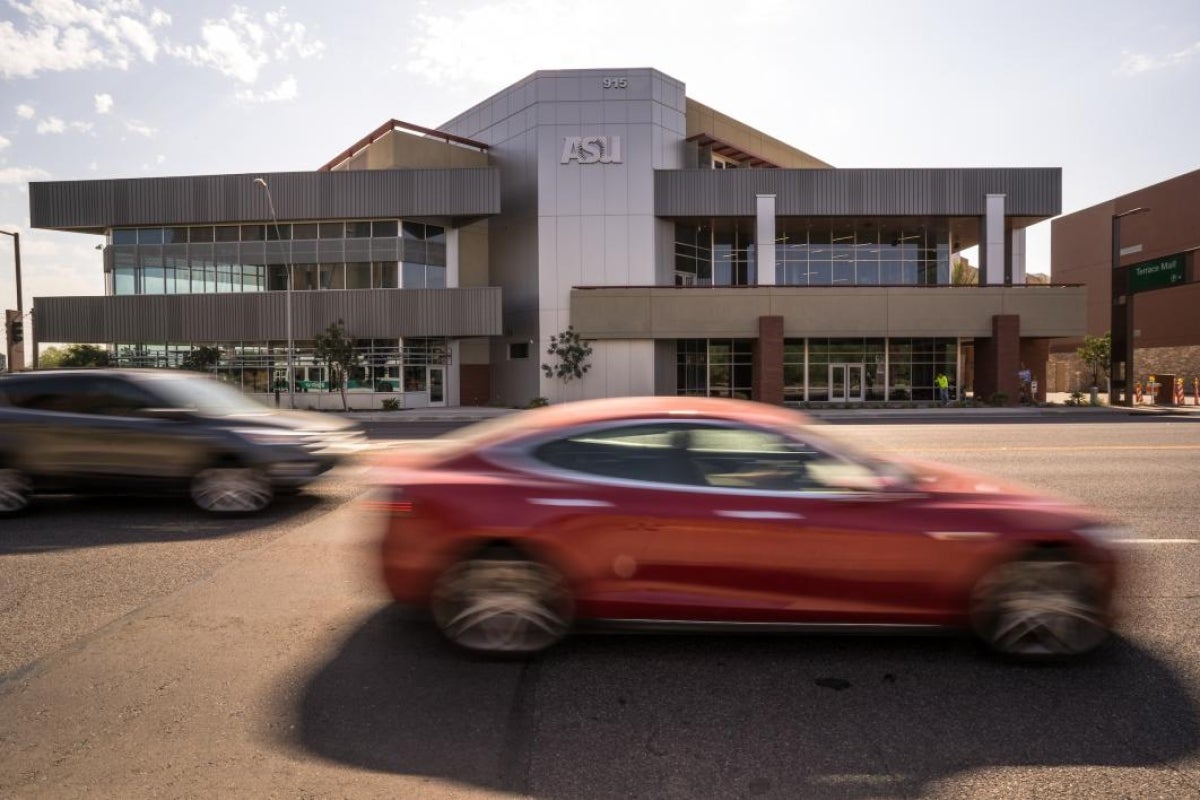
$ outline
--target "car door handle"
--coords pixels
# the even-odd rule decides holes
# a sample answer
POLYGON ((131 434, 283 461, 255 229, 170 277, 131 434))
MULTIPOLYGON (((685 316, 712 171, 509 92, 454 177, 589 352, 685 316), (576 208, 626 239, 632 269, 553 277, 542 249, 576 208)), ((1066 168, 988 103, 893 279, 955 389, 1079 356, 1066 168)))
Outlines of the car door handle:
POLYGON ((526 498, 530 504, 555 507, 601 508, 612 507, 612 503, 605 501, 582 498, 526 498))
POLYGON ((736 519, 761 520, 800 520, 805 519, 803 515, 797 513, 765 510, 718 510, 714 513, 719 516, 736 519))

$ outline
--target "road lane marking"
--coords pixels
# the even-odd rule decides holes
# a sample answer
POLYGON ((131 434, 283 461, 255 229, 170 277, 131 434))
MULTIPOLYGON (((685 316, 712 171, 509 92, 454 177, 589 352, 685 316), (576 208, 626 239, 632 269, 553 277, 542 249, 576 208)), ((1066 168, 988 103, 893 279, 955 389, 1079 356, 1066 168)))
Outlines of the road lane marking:
POLYGON ((1114 543, 1121 544, 1195 544, 1200 543, 1200 539, 1188 538, 1166 538, 1162 539, 1154 538, 1123 538, 1110 540, 1114 543))
POLYGON ((1103 451, 1113 450, 1136 451, 1191 450, 1200 450, 1200 444, 1196 445, 1165 444, 1160 445, 1089 445, 1067 446, 1006 446, 984 447, 960 447, 916 448, 904 447, 891 449, 896 450, 927 452, 1001 452, 1010 451, 1014 452, 1103 451))

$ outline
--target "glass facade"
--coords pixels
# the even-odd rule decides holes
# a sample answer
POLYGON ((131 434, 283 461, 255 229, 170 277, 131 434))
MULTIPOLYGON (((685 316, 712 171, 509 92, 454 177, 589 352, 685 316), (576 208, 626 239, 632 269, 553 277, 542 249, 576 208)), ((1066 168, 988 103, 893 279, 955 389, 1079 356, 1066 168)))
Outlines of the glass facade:
POLYGON ((686 339, 677 341, 677 395, 702 396, 742 399, 751 399, 752 391, 754 341, 749 339, 686 339))
MULTIPOLYGON (((934 285, 951 283, 949 231, 912 223, 902 224, 857 219, 840 226, 836 222, 781 218, 776 220, 776 285, 802 286, 934 285)), ((705 286, 752 285, 758 282, 753 220, 722 220, 711 224, 679 223, 675 224, 674 283, 678 286, 705 286)))
POLYGON ((446 288, 446 230, 440 226, 397 220, 360 220, 354 221, 113 229, 110 241, 113 248, 113 271, 107 288, 111 294, 166 294, 286 291, 290 264, 294 291, 388 288, 446 288))
MULTIPOLYGON (((784 403, 827 402, 936 401, 935 376, 942 371, 949 377, 952 398, 958 396, 958 367, 959 347, 957 338, 895 338, 890 337, 785 339, 783 353, 784 403)), ((754 339, 677 339, 677 395, 750 398, 752 393, 754 339)))

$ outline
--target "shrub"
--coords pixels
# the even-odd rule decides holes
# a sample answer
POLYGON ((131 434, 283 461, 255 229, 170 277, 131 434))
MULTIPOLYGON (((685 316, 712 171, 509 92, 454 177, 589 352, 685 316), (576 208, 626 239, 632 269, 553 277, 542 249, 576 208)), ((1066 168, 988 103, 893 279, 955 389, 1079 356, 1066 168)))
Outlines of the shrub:
POLYGON ((995 392, 990 397, 988 401, 990 406, 998 407, 1007 405, 1010 397, 1004 392, 995 392))
POLYGON ((381 405, 381 409, 387 411, 398 411, 401 407, 399 398, 393 397, 383 398, 381 405))
POLYGON ((526 408, 535 408, 548 406, 549 402, 547 398, 543 397, 535 397, 530 400, 526 408))
POLYGON ((1077 390, 1071 393, 1069 397, 1065 402, 1066 405, 1071 406, 1079 406, 1083 405, 1084 397, 1083 393, 1077 390))

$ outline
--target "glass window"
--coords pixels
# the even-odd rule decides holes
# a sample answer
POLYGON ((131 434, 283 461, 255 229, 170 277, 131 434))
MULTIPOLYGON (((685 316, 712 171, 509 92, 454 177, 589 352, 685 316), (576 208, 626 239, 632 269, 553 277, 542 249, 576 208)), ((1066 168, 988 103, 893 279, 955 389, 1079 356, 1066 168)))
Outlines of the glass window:
POLYGON ((396 262, 373 262, 372 267, 372 288, 398 288, 398 268, 396 262))
POLYGON ((188 240, 188 229, 185 227, 169 227, 164 229, 164 243, 186 243, 188 240))
POLYGON ((427 288, 447 288, 447 270, 445 266, 428 265, 426 269, 426 278, 427 288))
POLYGON ((511 342, 508 347, 508 358, 511 360, 521 360, 529 358, 530 350, 530 346, 528 342, 511 342))
POLYGON ((363 262, 346 263, 346 289, 371 289, 371 264, 363 262))
POLYGON ((265 281, 266 269, 265 265, 259 264, 244 264, 242 274, 242 290, 247 292, 254 291, 263 291, 265 288, 265 281))
POLYGON ((112 243, 117 245, 128 244, 137 244, 137 230, 130 228, 119 228, 113 230, 113 238, 112 243))
POLYGON ((213 226, 197 226, 189 229, 189 241, 195 243, 205 243, 212 242, 214 237, 213 226))
POLYGON ((266 226, 266 240, 271 241, 288 240, 292 238, 292 226, 286 222, 281 224, 271 224, 266 226))
POLYGON ((372 235, 379 238, 394 237, 398 237, 398 222, 395 220, 380 220, 372 222, 372 235))
POLYGON ((261 241, 265 240, 264 225, 258 224, 252 225, 241 225, 241 241, 261 241))
POLYGON ((426 226, 422 223, 405 221, 403 224, 403 237, 405 240, 418 241, 426 241, 426 226))
POLYGON ((114 272, 114 294, 119 295, 131 295, 135 293, 135 269, 131 266, 116 266, 114 272))
POLYGON ((406 262, 403 263, 403 288, 411 289, 418 288, 426 288, 426 265, 419 263, 406 262))
POLYGON ((292 225, 292 238, 300 240, 312 240, 318 238, 318 225, 315 223, 298 223, 292 225))
POLYGON ((267 265, 268 289, 272 291, 286 291, 288 288, 288 267, 285 265, 273 265, 267 265))
POLYGON ((323 222, 318 225, 320 239, 340 239, 344 238, 344 226, 342 222, 323 222))
POLYGON ((346 238, 369 238, 371 235, 371 222, 367 221, 354 221, 346 223, 346 238))
POLYGON ((295 265, 293 268, 293 289, 303 291, 314 290, 318 289, 319 271, 318 265, 295 265))
POLYGON ((698 479, 682 447, 686 439, 686 428, 681 425, 657 424, 636 424, 574 434, 542 445, 534 451, 535 458, 556 468, 595 475, 627 480, 695 485, 698 479))
POLYGON ((345 289, 345 272, 344 265, 340 264, 320 264, 320 285, 322 289, 345 289))
POLYGON ((163 228, 142 228, 138 230, 138 244, 163 244, 163 228))
POLYGON ((216 226, 214 230, 215 234, 215 240, 218 242, 235 242, 239 241, 239 226, 227 225, 229 226, 216 226))
POLYGON ((234 265, 227 263, 218 263, 216 273, 216 291, 220 293, 226 293, 234 291, 234 279, 233 275, 234 265))

